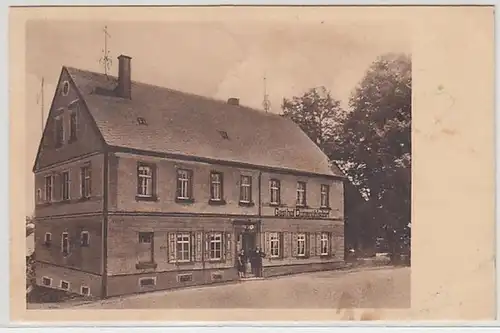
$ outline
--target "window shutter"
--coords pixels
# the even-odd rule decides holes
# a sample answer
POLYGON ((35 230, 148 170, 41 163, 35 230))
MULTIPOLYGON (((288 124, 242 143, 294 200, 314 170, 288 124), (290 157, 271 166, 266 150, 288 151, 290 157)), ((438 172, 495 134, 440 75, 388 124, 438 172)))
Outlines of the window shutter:
POLYGON ((270 234, 269 232, 265 232, 264 235, 264 242, 262 245, 263 251, 270 256, 271 254, 271 245, 270 234))
POLYGON ((328 254, 331 255, 332 255, 333 250, 332 241, 332 233, 328 233, 327 235, 328 243, 328 254))
POLYGON ((319 233, 316 233, 316 255, 319 256, 321 255, 322 246, 321 239, 321 232, 317 232, 319 233))
POLYGON ((220 199, 223 200, 224 200, 224 177, 223 173, 221 173, 219 174, 220 178, 220 199))
POLYGON ((194 236, 194 233, 189 233, 190 243, 190 259, 193 263, 196 259, 195 257, 195 253, 197 250, 195 245, 196 240, 194 236))
POLYGON ((209 235, 210 234, 206 233, 204 235, 204 242, 205 246, 204 253, 204 261, 208 261, 210 257, 209 256, 210 247, 209 246, 209 235))
POLYGON ((137 192, 136 192, 137 194, 141 193, 140 179, 139 172, 139 166, 141 165, 137 164, 136 171, 136 175, 137 181, 136 179, 137 188, 137 192))
POLYGON ((281 260, 283 257, 284 259, 284 241, 283 232, 281 232, 278 234, 279 238, 279 252, 281 260))
POLYGON ((282 248, 283 246, 283 258, 290 257, 291 252, 290 245, 291 247, 290 234, 289 232, 284 232, 282 235, 283 243, 282 248))
POLYGON ((169 252, 169 262, 175 262, 176 260, 176 234, 174 233, 170 233, 168 234, 169 252))
POLYGON ((307 253, 307 257, 314 256, 316 251, 315 250, 315 234, 313 233, 306 233, 306 239, 307 253))
POLYGON ((194 187, 193 180, 193 171, 191 170, 189 170, 188 173, 189 182, 188 187, 188 196, 191 200, 193 197, 193 185, 194 187))
POLYGON ((152 170, 152 195, 155 196, 157 195, 157 173, 157 168, 156 164, 154 164, 151 166, 152 170))
POLYGON ((233 258, 232 240, 231 233, 226 233, 225 238, 225 255, 226 259, 228 262, 232 262, 233 258))
POLYGON ((203 250, 202 243, 203 233, 201 232, 196 232, 196 237, 195 256, 195 261, 200 262, 202 261, 202 254, 203 250))
POLYGON ((52 180, 52 191, 53 201, 58 201, 62 199, 62 174, 58 173, 57 173, 53 175, 52 180))
POLYGON ((179 171, 177 171, 176 174, 176 182, 177 186, 176 193, 176 197, 180 197, 181 195, 181 183, 179 179, 180 178, 179 175, 179 171))
POLYGON ((292 255, 293 257, 297 257, 297 242, 298 240, 297 233, 292 233, 292 255))

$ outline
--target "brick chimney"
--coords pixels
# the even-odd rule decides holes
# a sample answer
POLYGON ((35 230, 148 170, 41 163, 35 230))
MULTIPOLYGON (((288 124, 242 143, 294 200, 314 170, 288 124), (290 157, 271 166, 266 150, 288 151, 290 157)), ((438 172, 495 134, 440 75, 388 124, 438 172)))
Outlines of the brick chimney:
POLYGON ((239 104, 239 99, 237 98, 229 98, 227 102, 227 104, 232 105, 238 106, 239 104))
POLYGON ((125 55, 121 55, 117 57, 119 61, 118 81, 118 85, 116 91, 119 97, 125 98, 127 99, 131 99, 131 57, 125 55))

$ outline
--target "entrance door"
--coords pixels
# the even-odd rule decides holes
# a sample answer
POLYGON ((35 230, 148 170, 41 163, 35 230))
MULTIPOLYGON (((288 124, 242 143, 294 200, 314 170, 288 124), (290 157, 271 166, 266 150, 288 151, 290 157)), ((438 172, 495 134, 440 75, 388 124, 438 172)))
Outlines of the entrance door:
POLYGON ((255 233, 247 232, 243 232, 242 235, 242 249, 244 250, 245 254, 248 254, 255 249, 256 245, 256 237, 255 233))

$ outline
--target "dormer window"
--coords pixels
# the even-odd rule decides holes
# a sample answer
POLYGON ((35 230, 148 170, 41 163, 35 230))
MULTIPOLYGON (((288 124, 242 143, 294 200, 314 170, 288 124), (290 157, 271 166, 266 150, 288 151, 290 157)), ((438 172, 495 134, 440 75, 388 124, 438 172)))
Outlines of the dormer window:
POLYGON ((225 131, 218 131, 222 138, 226 140, 229 140, 228 133, 225 131))

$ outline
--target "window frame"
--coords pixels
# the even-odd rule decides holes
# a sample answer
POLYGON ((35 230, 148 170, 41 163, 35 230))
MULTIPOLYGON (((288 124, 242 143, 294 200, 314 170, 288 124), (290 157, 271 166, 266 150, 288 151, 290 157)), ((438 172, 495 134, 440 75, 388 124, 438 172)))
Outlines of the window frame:
POLYGON ((70 91, 70 84, 68 80, 64 80, 61 87, 61 92, 62 96, 68 96, 68 95, 70 91))
POLYGON ((307 186, 305 181, 297 181, 296 194, 296 206, 299 207, 306 207, 307 205, 307 199, 306 201, 307 195, 307 186))
POLYGON ((91 295, 90 292, 90 287, 85 285, 81 285, 80 290, 80 294, 85 296, 89 296, 91 295), (85 288, 87 288, 87 293, 84 293, 83 290, 85 288))
POLYGON ((87 231, 81 231, 80 236, 80 246, 83 247, 89 247, 90 245, 90 233, 87 231), (86 243, 84 243, 84 239, 83 235, 86 235, 87 239, 86 238, 86 243))
POLYGON ((44 201, 48 203, 49 203, 53 202, 54 198, 54 175, 52 174, 48 175, 45 175, 44 178, 44 201), (50 179, 50 185, 47 184, 47 180, 50 179), (48 191, 48 187, 50 187, 50 191, 48 191))
POLYGON ((157 281, 155 276, 150 276, 152 277, 140 277, 138 280, 139 287, 142 288, 155 287, 157 281), (153 284, 149 284, 145 285, 141 284, 143 283, 141 282, 146 280, 150 280, 153 281, 153 284))
POLYGON ((69 291, 70 289, 70 282, 65 280, 60 280, 59 288, 62 290, 64 290, 69 291), (67 288, 64 288, 62 285, 64 284, 62 283, 66 283, 67 284, 67 288))
POLYGON ((193 171, 188 169, 182 168, 178 168, 176 171, 176 192, 175 194, 176 202, 194 202, 193 191, 193 171), (181 178, 181 175, 186 176, 186 178, 181 178))
POLYGON ((137 183, 136 200, 157 200, 156 191, 156 165, 153 163, 138 162, 136 171, 137 175, 137 183), (143 174, 140 170, 148 170, 148 173, 143 174), (145 188, 143 185, 143 180, 145 183, 145 188), (145 193, 141 193, 144 189, 145 193))
POLYGON ((323 208, 329 208, 329 206, 330 186, 326 184, 321 184, 320 193, 320 207, 323 208))
POLYGON ((280 258, 282 254, 281 253, 280 234, 277 232, 272 232, 269 234, 270 248, 270 258, 280 258), (276 253, 273 253, 273 249, 276 250, 276 253), (273 244, 275 244, 276 248, 273 248, 273 244))
POLYGON ((77 141, 78 118, 78 107, 75 105, 70 108, 69 113, 69 124, 70 122, 69 131, 69 138, 68 142, 71 143, 77 141))
POLYGON ((64 123, 64 119, 62 114, 54 117, 54 134, 55 148, 61 148, 64 144, 65 138, 64 123))
POLYGON ((221 172, 215 171, 211 171, 210 174, 210 202, 215 203, 220 203, 224 202, 223 177, 223 173, 221 172), (219 178, 215 181, 214 182, 214 177, 219 178), (215 191, 216 187, 218 189, 217 193, 215 191), (217 197, 216 198, 216 193, 219 196, 217 197))
POLYGON ((92 195, 92 172, 91 165, 87 164, 80 167, 80 195, 82 199, 89 199, 92 195))
POLYGON ((47 231, 44 235, 44 246, 49 247, 51 247, 52 243, 52 233, 48 232, 47 231), (49 236, 48 238, 46 237, 49 236))
POLYGON ((71 253, 70 243, 69 234, 68 232, 62 232, 61 235, 61 253, 66 257, 70 255, 71 253), (67 252, 64 251, 64 241, 65 237, 63 236, 66 236, 67 244, 67 252))
POLYGON ((61 172, 61 200, 63 201, 67 201, 71 200, 71 175, 69 170, 65 170, 61 172), (65 175, 67 175, 67 180, 65 179, 65 175))
POLYGON ((53 279, 49 277, 45 276, 42 276, 42 286, 51 287, 53 282, 53 279), (49 284, 45 284, 44 281, 45 281, 48 280, 49 282, 49 284))
POLYGON ((297 233, 297 245, 296 243, 297 249, 297 257, 304 258, 306 257, 307 251, 307 234, 305 233, 297 233), (299 244, 302 243, 303 243, 303 253, 298 252, 301 248, 299 244), (304 239, 301 239, 302 238, 304 239))
POLYGON ((175 234, 175 261, 179 263, 188 263, 192 261, 192 250, 191 246, 192 240, 192 234, 188 232, 180 232, 175 234), (181 259, 179 255, 181 253, 187 253, 187 258, 184 257, 184 254, 181 259), (183 248, 185 244, 186 246, 187 244, 187 251, 183 248), (178 239, 186 237, 187 235, 187 240, 184 239, 180 240, 178 239), (181 245, 181 249, 179 252, 179 244, 183 244, 181 245))
POLYGON ((224 259, 224 240, 223 233, 221 232, 212 232, 207 234, 208 240, 208 257, 209 261, 220 261, 224 259), (219 248, 220 256, 218 257, 212 255, 217 252, 217 251, 216 247, 212 248, 213 243, 214 245, 219 244, 219 248), (219 237, 219 239, 217 240, 213 238, 219 237))
POLYGON ((240 178, 240 196, 239 203, 242 204, 247 205, 252 203, 252 187, 253 177, 249 175, 241 175, 240 178), (244 196, 245 192, 248 196, 248 200, 245 200, 244 196), (248 183, 244 183, 244 180, 248 180, 248 183))
POLYGON ((281 181, 278 179, 273 178, 271 179, 270 180, 270 205, 272 205, 276 206, 281 204, 281 181), (273 190, 276 191, 276 198, 273 198, 273 190), (276 185, 274 186, 273 187, 273 182, 276 185), (276 199, 274 202, 273 199, 276 199))

